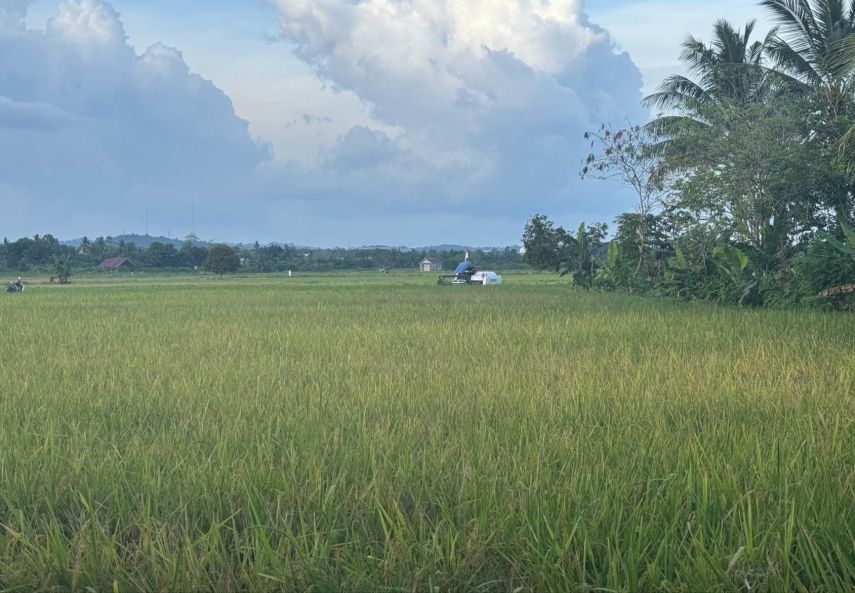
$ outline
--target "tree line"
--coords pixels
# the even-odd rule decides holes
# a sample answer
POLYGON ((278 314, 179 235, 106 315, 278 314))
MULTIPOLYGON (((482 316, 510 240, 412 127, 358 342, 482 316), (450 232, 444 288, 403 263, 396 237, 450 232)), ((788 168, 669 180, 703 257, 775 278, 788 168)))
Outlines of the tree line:
MULTIPOLYGON (((31 272, 48 274, 60 280, 67 279, 71 274, 96 270, 102 261, 116 256, 130 259, 135 270, 171 271, 209 270, 217 273, 232 272, 326 272, 351 270, 376 271, 380 270, 417 269, 419 261, 428 256, 442 261, 445 268, 452 268, 462 259, 462 253, 457 251, 430 252, 387 248, 365 248, 353 249, 337 248, 313 249, 281 244, 260 244, 227 246, 204 243, 191 235, 179 246, 154 240, 147 248, 131 242, 104 237, 91 240, 84 238, 78 246, 65 245, 50 234, 21 238, 12 242, 5 238, 0 246, 0 270, 19 273, 31 272)), ((502 249, 472 250, 472 259, 481 267, 494 267, 502 269, 524 268, 528 266, 517 248, 507 247, 502 249)))
POLYGON ((763 0, 760 4, 777 26, 762 38, 756 38, 754 21, 740 28, 722 19, 714 24, 710 43, 689 36, 682 45, 681 59, 689 75, 671 75, 645 101, 658 115, 644 125, 617 127, 607 124, 584 135, 591 151, 580 170, 582 178, 617 180, 632 189, 636 202, 634 211, 619 215, 614 240, 597 248, 582 229, 573 236, 539 214, 528 221, 524 239, 529 261, 535 267, 561 269, 581 285, 757 306, 828 303, 851 307, 855 281, 855 3, 838 0, 763 0))

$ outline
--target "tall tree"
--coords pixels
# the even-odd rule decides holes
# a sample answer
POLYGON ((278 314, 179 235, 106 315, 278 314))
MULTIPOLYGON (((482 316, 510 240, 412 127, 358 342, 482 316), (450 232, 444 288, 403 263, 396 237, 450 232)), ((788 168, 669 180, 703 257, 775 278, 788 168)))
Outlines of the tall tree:
POLYGON ((683 43, 680 58, 689 72, 689 76, 673 75, 666 78, 657 91, 644 99, 646 105, 660 110, 659 115, 645 127, 658 136, 655 147, 662 155, 661 165, 665 169, 673 168, 672 162, 671 139, 687 130, 691 132, 710 126, 702 112, 712 106, 725 104, 729 106, 755 103, 765 99, 777 89, 776 79, 766 66, 766 51, 777 31, 772 31, 761 41, 752 41, 756 21, 749 21, 741 31, 725 19, 714 23, 712 40, 708 45, 690 34, 683 43))
POLYGON ((573 247, 573 238, 561 226, 557 227, 545 215, 535 214, 528 222, 524 230, 523 241, 526 261, 533 267, 541 269, 548 269, 558 272, 562 264, 570 258, 573 247))
POLYGON ((841 53, 846 49, 843 41, 855 32, 855 2, 840 0, 761 0, 760 4, 767 9, 779 24, 780 32, 770 40, 767 51, 774 63, 776 70, 790 77, 791 81, 809 91, 818 91, 824 96, 829 115, 833 119, 839 117, 849 99, 852 88, 850 75, 854 66, 841 59, 841 53))
POLYGON ((762 103, 725 110, 711 107, 706 115, 711 127, 699 133, 682 135, 674 141, 681 155, 680 175, 674 182, 673 206, 685 212, 695 213, 698 224, 710 224, 739 244, 750 248, 756 262, 763 271, 779 270, 789 262, 794 242, 822 223, 820 203, 833 175, 826 153, 804 139, 810 133, 803 120, 804 103, 784 97, 762 103))
POLYGON ((238 254, 231 247, 221 244, 211 248, 204 263, 204 268, 208 271, 222 276, 223 274, 236 272, 240 265, 240 260, 238 254))
POLYGON ((715 22, 713 38, 709 45, 692 36, 688 36, 682 45, 681 61, 685 64, 692 78, 680 75, 668 76, 658 90, 645 99, 646 104, 669 112, 676 111, 683 117, 695 115, 697 105, 712 103, 722 100, 730 102, 751 102, 762 100, 770 90, 768 71, 765 67, 765 52, 769 44, 774 38, 775 31, 770 32, 763 41, 750 41, 757 21, 749 21, 741 31, 725 20, 715 22))
MULTIPOLYGON (((851 179, 855 179, 855 112, 853 104, 855 61, 855 2, 851 0, 761 0, 761 5, 767 9, 779 24, 780 32, 770 43, 768 51, 776 69, 813 98, 816 104, 815 108, 808 111, 813 131, 810 141, 826 149, 851 179)), ((850 184, 841 179, 836 190, 827 194, 823 201, 826 207, 835 211, 838 215, 851 220, 855 215, 855 202, 850 184)))
POLYGON ((648 254, 647 244, 647 219, 660 207, 664 192, 658 172, 661 164, 661 153, 655 149, 656 135, 651 129, 640 126, 634 126, 616 130, 609 125, 604 124, 598 131, 585 133, 585 139, 591 142, 592 151, 588 156, 580 172, 582 178, 590 177, 601 180, 616 180, 634 190, 636 201, 636 209, 640 222, 637 228, 638 234, 638 255, 635 274, 638 275, 648 254))

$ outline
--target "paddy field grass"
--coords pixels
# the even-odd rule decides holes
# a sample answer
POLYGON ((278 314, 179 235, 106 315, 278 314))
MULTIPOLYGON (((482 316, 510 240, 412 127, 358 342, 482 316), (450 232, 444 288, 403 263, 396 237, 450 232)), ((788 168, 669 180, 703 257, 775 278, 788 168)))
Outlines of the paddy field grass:
POLYGON ((804 311, 755 311, 574 291, 552 276, 506 276, 503 287, 440 287, 424 276, 349 276, 336 277, 80 279, 70 287, 33 286, 23 294, 0 297, 0 590, 235 591, 851 591, 855 588, 855 316, 804 311))

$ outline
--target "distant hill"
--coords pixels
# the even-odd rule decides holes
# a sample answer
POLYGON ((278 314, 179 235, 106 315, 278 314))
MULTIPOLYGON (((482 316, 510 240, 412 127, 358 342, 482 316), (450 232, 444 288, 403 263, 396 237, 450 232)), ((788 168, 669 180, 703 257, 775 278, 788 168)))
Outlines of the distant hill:
MULTIPOLYGON (((183 245, 184 241, 181 239, 158 236, 143 235, 135 234, 125 234, 112 237, 105 237, 112 243, 116 244, 123 241, 126 243, 133 243, 139 247, 144 248, 148 248, 152 243, 157 242, 164 244, 170 244, 174 246, 178 249, 183 245)), ((66 241, 62 241, 62 244, 77 248, 82 242, 82 238, 79 238, 66 241)), ((196 244, 202 246, 206 246, 209 244, 204 241, 197 241, 196 244)), ((90 242, 94 241, 95 237, 89 237, 90 242)))
POLYGON ((481 251, 486 252, 501 251, 507 248, 518 250, 519 246, 512 246, 502 247, 494 246, 488 247, 480 246, 466 246, 451 244, 439 244, 441 245, 436 245, 413 248, 412 251, 419 251, 439 253, 444 252, 464 252, 467 248, 471 251, 481 251))
POLYGON ((386 251, 407 252, 412 250, 405 246, 374 245, 363 245, 365 246, 356 247, 355 250, 382 250, 386 251))

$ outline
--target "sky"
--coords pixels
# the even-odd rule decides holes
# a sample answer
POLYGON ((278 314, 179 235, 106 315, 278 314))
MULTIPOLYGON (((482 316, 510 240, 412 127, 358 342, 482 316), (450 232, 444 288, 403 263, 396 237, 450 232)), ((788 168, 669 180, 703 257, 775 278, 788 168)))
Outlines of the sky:
POLYGON ((587 153, 583 133, 605 122, 621 125, 650 117, 640 102, 666 75, 680 71, 679 44, 688 33, 707 40, 714 20, 724 17, 739 25, 763 13, 746 0, 722 0, 714 4, 678 0, 396 0, 0 0, 0 209, 0 235, 15 237, 49 232, 63 238, 145 232, 180 237, 192 231, 206 240, 284 242, 324 246, 461 244, 501 245, 518 243, 527 217, 540 212, 571 229, 581 222, 607 221, 632 207, 632 195, 617 185, 578 178, 579 164, 587 153))

